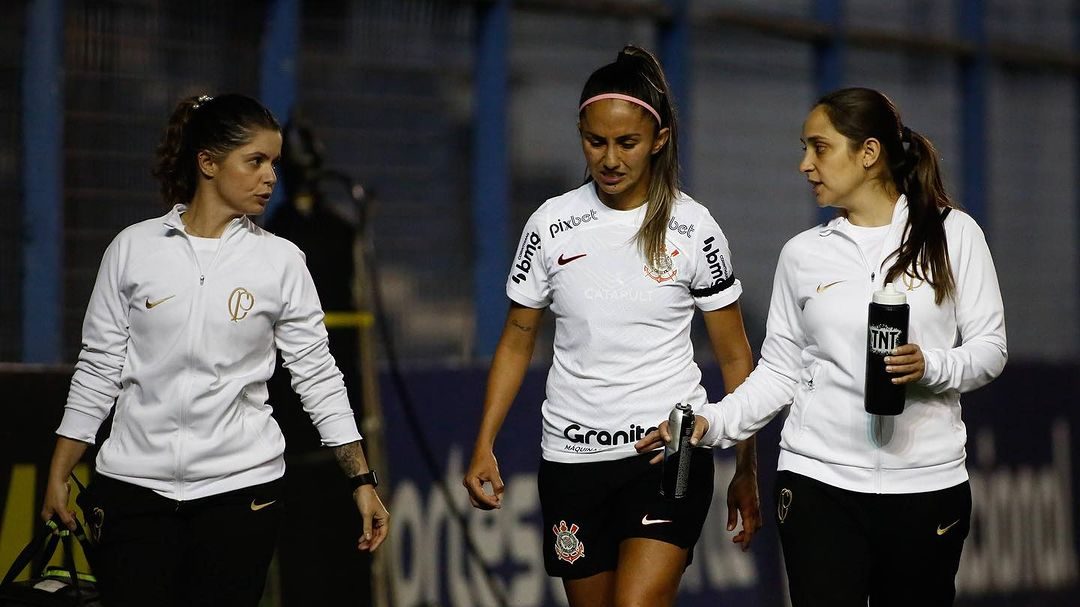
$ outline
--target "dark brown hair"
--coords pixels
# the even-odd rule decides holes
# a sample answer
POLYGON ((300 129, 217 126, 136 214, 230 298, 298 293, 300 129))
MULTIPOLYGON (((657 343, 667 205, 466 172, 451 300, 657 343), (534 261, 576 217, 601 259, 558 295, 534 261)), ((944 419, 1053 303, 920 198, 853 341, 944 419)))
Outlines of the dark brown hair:
POLYGON ((652 106, 661 117, 654 134, 665 128, 669 129, 668 141, 658 153, 651 156, 652 175, 647 194, 647 209, 644 221, 636 236, 638 244, 647 261, 652 263, 665 252, 667 226, 675 200, 679 192, 679 171, 677 141, 677 118, 669 87, 659 61, 647 50, 631 45, 623 48, 614 62, 601 67, 592 73, 583 87, 579 104, 594 96, 607 93, 621 93, 641 100, 652 106))
POLYGON ((179 102, 171 116, 156 151, 156 162, 152 174, 158 179, 163 200, 170 205, 191 203, 198 182, 197 155, 202 149, 218 160, 233 150, 250 142, 256 131, 262 129, 281 131, 281 127, 270 111, 252 98, 237 94, 226 94, 215 97, 203 96, 187 98, 179 102))
POLYGON ((885 282, 889 283, 904 274, 926 281, 935 289, 935 300, 938 304, 955 293, 955 280, 951 270, 946 238, 943 209, 957 207, 945 192, 938 162, 938 153, 930 140, 903 125, 897 108, 887 96, 875 90, 866 88, 845 88, 822 97, 817 104, 823 108, 835 129, 851 141, 854 148, 871 138, 879 140, 893 185, 908 199, 908 217, 901 246, 888 257, 896 259, 886 272, 885 282))

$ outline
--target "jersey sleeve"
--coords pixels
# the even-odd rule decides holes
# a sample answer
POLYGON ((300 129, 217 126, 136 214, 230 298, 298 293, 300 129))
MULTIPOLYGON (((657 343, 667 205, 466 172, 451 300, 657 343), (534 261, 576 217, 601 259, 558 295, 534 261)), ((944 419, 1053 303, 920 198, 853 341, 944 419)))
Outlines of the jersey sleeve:
POLYGON ((506 284, 506 293, 510 299, 524 306, 534 308, 544 308, 551 304, 551 290, 549 276, 544 254, 544 243, 540 220, 535 213, 526 224, 516 251, 506 284))
POLYGON ((732 263, 732 256, 727 239, 711 214, 706 211, 701 219, 695 254, 695 268, 690 284, 690 292, 694 299, 697 307, 703 311, 711 311, 719 309, 737 301, 742 291, 741 283, 736 277, 732 263))

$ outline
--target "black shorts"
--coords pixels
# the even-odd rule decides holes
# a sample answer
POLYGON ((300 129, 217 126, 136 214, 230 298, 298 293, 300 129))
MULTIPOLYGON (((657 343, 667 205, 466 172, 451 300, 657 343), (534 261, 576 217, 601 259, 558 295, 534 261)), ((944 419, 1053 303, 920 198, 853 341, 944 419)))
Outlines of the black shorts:
POLYGON ((546 572, 553 577, 577 579, 616 569, 620 542, 629 538, 657 539, 689 550, 687 565, 692 558, 693 547, 700 535, 712 500, 714 469, 712 449, 693 449, 688 495, 677 501, 659 496, 662 466, 648 463, 655 453, 644 454, 618 460, 575 464, 558 463, 542 460, 538 471, 538 484, 543 518, 544 556, 546 572))

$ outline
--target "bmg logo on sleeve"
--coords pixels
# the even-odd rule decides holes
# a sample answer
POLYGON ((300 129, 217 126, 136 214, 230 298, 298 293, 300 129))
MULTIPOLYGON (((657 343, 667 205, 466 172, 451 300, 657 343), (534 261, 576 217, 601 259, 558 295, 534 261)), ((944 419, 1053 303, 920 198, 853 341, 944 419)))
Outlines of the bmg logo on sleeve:
POLYGON ((718 247, 714 248, 713 244, 715 239, 712 235, 704 241, 704 245, 701 251, 706 255, 705 260, 709 265, 710 272, 715 285, 721 283, 730 272, 728 268, 725 260, 718 247))
POLYGON ((536 232, 530 232, 523 240, 522 246, 518 253, 517 260, 513 267, 520 272, 512 275, 512 279, 517 285, 526 282, 529 271, 530 272, 534 256, 541 246, 541 240, 539 236, 536 232))

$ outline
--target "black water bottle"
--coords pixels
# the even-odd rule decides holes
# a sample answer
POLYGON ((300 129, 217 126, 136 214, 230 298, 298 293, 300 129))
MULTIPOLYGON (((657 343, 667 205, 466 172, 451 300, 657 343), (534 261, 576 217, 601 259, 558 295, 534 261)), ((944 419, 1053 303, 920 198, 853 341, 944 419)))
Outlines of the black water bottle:
POLYGON ((669 427, 673 440, 665 446, 663 463, 662 480, 660 492, 662 496, 671 499, 682 499, 686 494, 689 480, 692 446, 690 442, 694 430, 695 418, 691 405, 678 402, 669 414, 669 427))
POLYGON ((877 415, 897 415, 903 412, 905 401, 905 385, 892 383, 892 379, 898 376, 887 372, 884 357, 891 355, 894 349, 907 343, 909 312, 905 294, 896 290, 892 284, 886 284, 883 289, 874 293, 869 308, 865 394, 865 412, 877 415))

